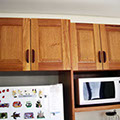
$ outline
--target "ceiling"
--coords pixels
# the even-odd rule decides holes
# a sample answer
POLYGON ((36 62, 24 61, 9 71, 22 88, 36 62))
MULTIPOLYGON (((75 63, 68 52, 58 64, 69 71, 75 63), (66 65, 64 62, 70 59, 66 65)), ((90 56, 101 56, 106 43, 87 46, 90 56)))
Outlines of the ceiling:
POLYGON ((0 13, 30 13, 50 14, 59 14, 76 15, 81 15, 94 16, 98 16, 115 17, 120 17, 120 0, 58 0, 60 1, 56 0, 0 0, 0 13))

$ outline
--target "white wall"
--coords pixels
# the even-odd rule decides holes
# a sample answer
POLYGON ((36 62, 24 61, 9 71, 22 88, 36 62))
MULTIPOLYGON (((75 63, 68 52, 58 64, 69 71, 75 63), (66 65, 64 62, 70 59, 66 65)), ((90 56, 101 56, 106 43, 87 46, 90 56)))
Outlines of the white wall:
POLYGON ((70 22, 85 23, 93 23, 100 24, 98 23, 105 24, 120 24, 120 18, 105 17, 91 16, 83 16, 69 15, 60 15, 52 14, 54 15, 48 14, 32 14, 18 13, 0 13, 0 17, 13 17, 17 18, 15 17, 22 18, 48 18, 63 19, 69 19, 72 21, 70 22))
MULTIPOLYGON (((114 120, 112 119, 106 119, 106 117, 105 112, 112 111, 114 110, 106 110, 104 111, 99 111, 85 112, 80 112, 75 114, 76 118, 76 120, 114 120)), ((116 111, 118 114, 119 116, 120 114, 120 109, 117 109, 116 111)))
MULTIPOLYGON (((72 23, 73 22, 84 23, 88 23, 105 24, 119 24, 120 26, 120 18, 101 17, 85 16, 66 15, 57 15, 41 14, 25 14, 21 13, 21 14, 16 13, 18 14, 12 13, 0 13, 0 17, 10 17, 27 18, 49 18, 70 19, 72 23)), ((9 85, 13 84, 14 85, 18 85, 20 82, 23 86, 25 84, 26 86, 29 82, 29 84, 46 84, 50 83, 48 84, 56 83, 58 80, 58 76, 54 75, 53 76, 49 77, 51 76, 9 76, 5 77, 5 76, 0 77, 0 86, 1 84, 5 85, 9 83, 9 85)), ((107 111, 95 111, 93 112, 84 112, 76 113, 76 120, 103 120, 104 113, 107 111)), ((120 109, 117 110, 117 111, 120 116, 120 109)))

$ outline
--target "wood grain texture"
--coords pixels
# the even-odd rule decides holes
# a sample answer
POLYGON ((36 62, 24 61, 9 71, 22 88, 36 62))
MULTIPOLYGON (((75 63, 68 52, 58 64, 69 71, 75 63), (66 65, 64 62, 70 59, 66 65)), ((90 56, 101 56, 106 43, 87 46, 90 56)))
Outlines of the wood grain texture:
POLYGON ((98 52, 101 51, 100 40, 99 31, 99 27, 98 25, 88 24, 78 24, 72 23, 71 26, 71 43, 72 61, 73 69, 76 70, 98 70, 102 69, 102 63, 99 63, 98 58, 98 52))
POLYGON ((23 18, 0 18, 0 26, 22 26, 23 24, 23 18))
POLYGON ((58 62, 62 62, 62 49, 61 34, 61 27, 58 27, 54 26, 56 27, 52 26, 54 27, 49 26, 51 27, 47 26, 49 27, 40 26, 39 29, 39 47, 40 45, 39 54, 39 61, 42 62, 51 62, 49 61, 53 62, 51 61, 56 62, 54 61, 58 62))
POLYGON ((106 25, 100 25, 101 37, 102 47, 102 51, 105 51, 106 53, 106 61, 107 62, 103 63, 103 66, 104 70, 109 70, 107 69, 112 70, 114 69, 115 70, 120 70, 120 52, 119 48, 120 44, 120 26, 106 25))
POLYGON ((120 107, 120 105, 118 104, 114 105, 107 105, 99 106, 87 107, 75 108, 75 112, 82 112, 93 111, 102 110, 115 109, 119 109, 120 107))
POLYGON ((76 24, 75 23, 71 23, 70 28, 71 32, 70 30, 71 40, 71 59, 72 69, 77 70, 78 70, 78 58, 77 45, 77 34, 75 28, 76 30, 76 24))
POLYGON ((53 25, 57 26, 61 26, 61 21, 58 19, 53 19, 55 20, 51 19, 39 19, 38 24, 44 26, 42 25, 47 26, 55 26, 53 25), (54 22, 53 23, 53 21, 54 21, 54 22))
POLYGON ((28 66, 26 64, 25 55, 26 49, 29 49, 30 47, 30 30, 29 25, 30 27, 29 19, 15 19, 11 18, 7 19, 8 18, 4 18, 0 19, 0 71, 21 71, 30 70, 30 62, 28 66), (26 43, 27 41, 27 45, 26 43), (24 23, 26 24, 23 24, 24 23))
POLYGON ((30 71, 31 67, 30 65, 31 63, 30 64, 31 58, 30 55, 31 57, 30 50, 30 41, 31 43, 30 38, 30 19, 28 19, 24 18, 23 23, 23 71, 30 71), (26 56, 27 58, 26 53, 28 49, 28 57, 29 63, 27 63, 26 58, 26 56))
MULTIPOLYGON (((38 61, 39 55, 39 31, 38 20, 36 19, 31 19, 31 50, 35 49, 33 50, 35 50, 35 62, 33 63, 31 62, 31 70, 38 70, 39 69, 38 64, 39 59, 38 61)), ((32 50, 31 53, 31 60, 32 62, 32 56, 33 58, 32 54, 32 50)))
POLYGON ((44 19, 32 19, 31 22, 31 46, 35 51, 35 61, 36 62, 32 63, 32 70, 65 70, 69 69, 70 71, 70 55, 69 38, 69 21, 67 20, 62 20, 44 19))
MULTIPOLYGON (((100 26, 97 24, 93 24, 94 32, 95 46, 95 55, 96 59, 95 57, 96 61, 97 70, 102 70, 103 68, 103 63, 101 63, 100 64, 99 59, 98 52, 101 51, 102 51, 101 41, 100 36, 100 26)), ((102 54, 101 56, 101 62, 103 61, 102 54)))
POLYGON ((68 20, 61 20, 62 27, 61 25, 62 33, 62 47, 63 61, 63 69, 66 70, 70 70, 71 68, 71 63, 70 59, 71 61, 70 56, 70 21, 68 20))

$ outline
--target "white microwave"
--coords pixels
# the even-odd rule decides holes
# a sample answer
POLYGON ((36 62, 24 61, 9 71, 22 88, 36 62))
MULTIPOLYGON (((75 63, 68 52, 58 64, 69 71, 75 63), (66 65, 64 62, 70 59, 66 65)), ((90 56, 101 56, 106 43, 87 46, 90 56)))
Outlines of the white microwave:
POLYGON ((120 101, 120 77, 109 77, 105 78, 80 78, 76 80, 76 99, 77 105, 93 105, 115 103, 119 103, 120 101))

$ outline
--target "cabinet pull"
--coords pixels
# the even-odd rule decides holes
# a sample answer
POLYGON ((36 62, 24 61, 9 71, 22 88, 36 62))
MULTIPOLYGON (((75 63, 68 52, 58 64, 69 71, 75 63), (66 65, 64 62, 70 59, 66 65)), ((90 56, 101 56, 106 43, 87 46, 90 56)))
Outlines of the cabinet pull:
POLYGON ((36 62, 35 61, 35 51, 36 50, 32 49, 32 63, 36 62))
POLYGON ((101 51, 98 52, 98 58, 100 64, 101 62, 101 51))
POLYGON ((27 48, 26 53, 26 62, 29 63, 29 50, 27 48))
POLYGON ((103 51, 103 61, 105 64, 106 60, 106 53, 107 52, 103 51))

